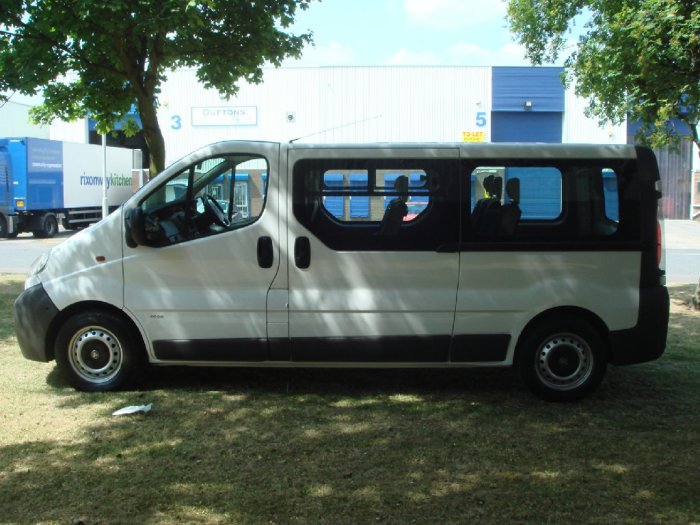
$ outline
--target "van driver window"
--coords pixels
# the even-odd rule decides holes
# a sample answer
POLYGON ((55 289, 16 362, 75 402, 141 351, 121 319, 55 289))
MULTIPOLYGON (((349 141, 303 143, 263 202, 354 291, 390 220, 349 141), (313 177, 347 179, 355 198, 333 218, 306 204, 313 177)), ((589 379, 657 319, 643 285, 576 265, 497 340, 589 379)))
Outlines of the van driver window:
POLYGON ((146 239, 151 246, 163 246, 227 232, 243 227, 256 221, 264 209, 267 186, 268 164, 264 158, 250 155, 227 155, 207 159, 189 166, 178 173, 145 199, 141 205, 144 214, 146 239))

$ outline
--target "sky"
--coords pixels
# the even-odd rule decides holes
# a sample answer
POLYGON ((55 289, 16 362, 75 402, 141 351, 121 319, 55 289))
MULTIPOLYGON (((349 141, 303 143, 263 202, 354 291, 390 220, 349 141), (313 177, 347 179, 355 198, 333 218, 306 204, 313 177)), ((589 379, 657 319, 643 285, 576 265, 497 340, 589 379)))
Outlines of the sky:
MULTIPOLYGON (((506 1, 495 0, 313 0, 308 9, 298 11, 292 32, 296 34, 312 31, 315 45, 305 47, 301 60, 285 60, 284 67, 323 66, 437 65, 482 66, 530 66, 521 46, 515 42, 507 27, 506 16, 506 1)), ((37 99, 16 95, 12 100, 22 103, 31 103, 37 99)))
POLYGON ((298 12, 293 30, 296 34, 312 30, 315 46, 306 48, 301 59, 284 62, 286 66, 441 65, 490 66, 518 66, 531 65, 524 57, 523 48, 514 41, 505 21, 506 3, 500 0, 323 0, 312 2, 308 10, 298 12))

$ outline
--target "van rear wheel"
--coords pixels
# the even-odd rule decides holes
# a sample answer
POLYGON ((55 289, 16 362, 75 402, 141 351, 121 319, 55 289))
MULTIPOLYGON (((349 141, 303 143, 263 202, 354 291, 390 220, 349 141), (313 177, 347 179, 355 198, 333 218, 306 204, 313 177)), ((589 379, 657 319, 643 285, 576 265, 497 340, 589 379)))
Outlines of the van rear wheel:
POLYGON ((602 381, 607 365, 605 344, 599 332, 585 320, 570 316, 562 316, 540 324, 527 334, 518 348, 517 366, 524 383, 537 395, 545 400, 556 401, 576 401, 591 393, 602 381))
POLYGON ((140 364, 142 354, 140 346, 126 323, 120 317, 107 311, 82 312, 68 319, 58 332, 54 349, 56 361, 59 369, 71 386, 81 391, 112 391, 127 385, 133 378, 140 364))

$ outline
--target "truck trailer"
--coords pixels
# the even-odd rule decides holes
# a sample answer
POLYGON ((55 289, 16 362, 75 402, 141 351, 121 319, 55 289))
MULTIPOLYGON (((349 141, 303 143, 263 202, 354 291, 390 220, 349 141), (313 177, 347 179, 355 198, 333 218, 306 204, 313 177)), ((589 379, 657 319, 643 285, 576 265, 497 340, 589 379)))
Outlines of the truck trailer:
MULTIPOLYGON (((23 232, 32 232, 36 238, 52 238, 58 231, 59 219, 65 229, 79 229, 102 219, 103 183, 104 185, 102 147, 97 145, 74 143, 27 137, 0 139, 0 237, 14 237, 23 232)), ((110 212, 127 200, 139 186, 139 179, 133 175, 134 157, 132 149, 108 147, 106 178, 108 205, 110 212)))

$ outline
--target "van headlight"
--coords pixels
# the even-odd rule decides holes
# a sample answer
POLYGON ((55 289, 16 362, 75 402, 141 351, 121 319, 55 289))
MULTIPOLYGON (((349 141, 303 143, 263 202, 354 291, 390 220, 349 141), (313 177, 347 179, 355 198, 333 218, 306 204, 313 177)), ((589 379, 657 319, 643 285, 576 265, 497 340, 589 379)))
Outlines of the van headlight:
POLYGON ((29 288, 39 283, 38 275, 45 269, 48 262, 50 256, 51 250, 49 250, 36 259, 31 265, 25 283, 25 289, 29 288))

